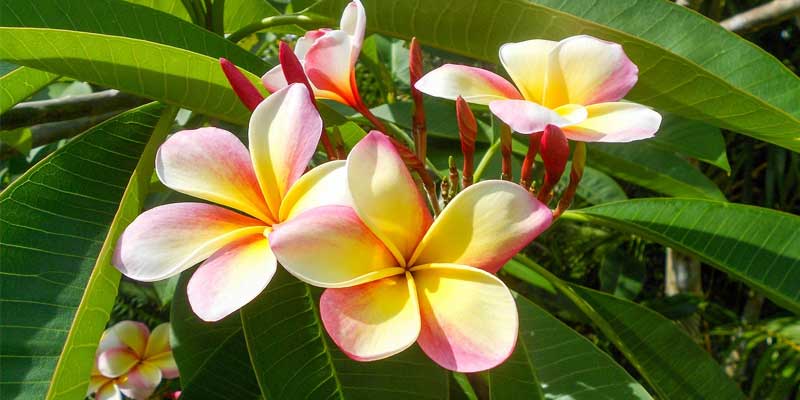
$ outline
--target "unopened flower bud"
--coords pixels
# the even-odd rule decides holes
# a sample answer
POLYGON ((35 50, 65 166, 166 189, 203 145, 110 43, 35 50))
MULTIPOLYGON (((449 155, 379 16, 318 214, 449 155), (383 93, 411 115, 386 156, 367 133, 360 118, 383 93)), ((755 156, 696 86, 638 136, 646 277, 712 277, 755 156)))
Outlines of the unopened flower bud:
POLYGON ((241 101, 249 110, 253 111, 264 98, 258 90, 253 84, 235 65, 225 58, 221 58, 219 59, 221 67, 226 77, 234 91, 241 101))

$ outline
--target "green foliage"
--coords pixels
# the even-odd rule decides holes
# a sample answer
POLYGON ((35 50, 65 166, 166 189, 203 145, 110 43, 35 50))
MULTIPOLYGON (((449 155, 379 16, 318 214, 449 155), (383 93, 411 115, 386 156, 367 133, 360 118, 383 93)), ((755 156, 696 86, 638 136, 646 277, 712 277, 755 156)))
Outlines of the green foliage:
POLYGON ((156 128, 163 105, 153 104, 123 114, 88 131, 32 168, 0 194, 3 216, 0 234, 0 264, 3 306, 0 310, 3 333, 2 350, 4 365, 0 377, 5 395, 35 398, 68 398, 85 393, 96 345, 108 319, 116 294, 120 273, 109 264, 113 242, 128 222, 138 214, 142 192, 141 177, 150 177, 156 148, 165 135, 169 126, 156 128))

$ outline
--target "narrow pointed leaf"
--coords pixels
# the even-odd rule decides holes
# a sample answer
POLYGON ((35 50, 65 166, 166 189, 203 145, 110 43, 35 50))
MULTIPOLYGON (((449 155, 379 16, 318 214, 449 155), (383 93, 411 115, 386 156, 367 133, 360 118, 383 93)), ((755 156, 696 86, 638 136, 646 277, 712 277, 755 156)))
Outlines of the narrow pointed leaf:
POLYGON ((577 286, 573 286, 579 295, 588 302, 597 314, 606 321, 620 339, 622 346, 617 345, 634 366, 646 377, 661 398, 668 399, 699 399, 722 400, 745 399, 744 395, 718 364, 676 324, 657 313, 644 307, 608 294, 577 286))
POLYGON ((695 255, 704 261, 755 288, 778 304, 800 315, 800 217, 790 214, 759 207, 696 199, 665 199, 653 198, 616 202, 568 212, 570 217, 620 229, 695 255))
POLYGON ((500 399, 513 398, 524 393, 526 398, 534 399, 567 398, 576 400, 605 398, 612 399, 651 399, 647 391, 607 354, 596 347, 587 339, 561 322, 546 311, 522 296, 516 295, 516 299, 520 318, 520 331, 516 349, 510 358, 503 364, 488 372, 492 398, 500 399))
POLYGON ((109 264, 114 241, 128 222, 137 214, 154 165, 152 161, 158 144, 168 131, 163 126, 156 128, 163 105, 151 104, 127 112, 89 130, 32 168, 0 194, 0 206, 3 210, 0 228, 0 326, 3 336, 0 349, 3 366, 0 370, 0 385, 6 398, 80 398, 85 394, 96 346, 108 320, 115 297, 120 273, 109 264))
POLYGON ((671 151, 645 141, 627 143, 592 143, 588 145, 588 161, 590 165, 612 176, 663 194, 679 197, 689 197, 724 201, 725 197, 719 188, 705 175, 687 160, 671 151))

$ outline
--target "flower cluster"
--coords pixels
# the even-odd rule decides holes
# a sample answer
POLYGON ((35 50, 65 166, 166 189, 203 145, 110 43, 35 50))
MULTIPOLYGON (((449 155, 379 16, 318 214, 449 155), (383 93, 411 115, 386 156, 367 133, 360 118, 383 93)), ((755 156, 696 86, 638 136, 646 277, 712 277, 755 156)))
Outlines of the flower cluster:
POLYGON ((96 400, 113 400, 122 399, 122 395, 137 400, 148 399, 162 380, 162 378, 171 379, 178 377, 179 373, 172 354, 170 343, 170 327, 167 322, 158 326, 151 332, 143 323, 131 321, 122 321, 107 329, 103 334, 98 347, 95 362, 90 379, 89 394, 94 394, 96 400))
MULTIPOLYGON (((187 295, 192 309, 204 321, 219 321, 248 303, 265 289, 280 263, 290 274, 311 285, 326 288, 320 300, 321 319, 332 340, 350 357, 364 362, 389 357, 416 343, 434 362, 453 371, 472 372, 490 369, 509 357, 517 341, 518 317, 512 293, 495 274, 513 256, 547 228, 569 202, 582 173, 586 153, 581 144, 575 146, 570 181, 554 213, 548 206, 570 155, 569 141, 623 142, 651 137, 659 127, 661 116, 643 105, 619 101, 635 84, 638 70, 618 45, 587 36, 572 37, 558 42, 538 40, 503 45, 499 58, 517 87, 492 72, 466 66, 446 65, 420 77, 422 64, 417 43, 412 41, 412 90, 457 101, 458 123, 465 159, 461 184, 455 164, 443 182, 440 200, 425 167, 424 122, 420 93, 416 91, 415 150, 392 137, 360 99, 354 73, 366 26, 365 8, 356 0, 346 6, 339 30, 315 29, 299 39, 292 53, 282 44, 281 65, 267 72, 261 81, 272 94, 265 99, 227 60, 221 63, 234 89, 253 112, 249 125, 249 150, 231 133, 213 127, 175 133, 159 149, 156 161, 157 176, 167 187, 212 203, 179 203, 159 206, 140 215, 121 236, 114 255, 114 265, 131 278, 143 281, 163 280, 200 263, 188 282, 187 295), (492 113, 507 125, 503 131, 504 180, 471 181, 477 124, 466 102, 488 105, 492 113), (316 98, 338 101, 359 111, 376 127, 347 153, 332 150, 315 104, 316 98), (520 185, 510 181, 511 130, 531 136, 520 185), (320 140, 332 160, 306 171, 320 140), (540 153, 545 169, 542 185, 531 183, 531 168, 540 153)), ((113 379, 129 372, 115 369, 113 379)))

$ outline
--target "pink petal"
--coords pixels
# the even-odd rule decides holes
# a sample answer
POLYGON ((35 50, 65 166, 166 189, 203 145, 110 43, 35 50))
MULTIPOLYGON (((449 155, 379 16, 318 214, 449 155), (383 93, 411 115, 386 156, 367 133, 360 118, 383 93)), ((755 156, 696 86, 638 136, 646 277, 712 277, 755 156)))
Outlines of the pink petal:
POLYGON ((621 45, 585 35, 579 35, 562 40, 554 50, 568 94, 569 102, 586 105, 604 102, 614 102, 622 99, 636 83, 638 78, 638 69, 626 55, 621 45))
POLYGON ((255 172, 270 209, 274 215, 278 215, 281 201, 295 181, 302 175, 315 151, 321 134, 322 121, 303 84, 291 84, 285 88, 275 92, 259 105, 253 113, 249 125, 249 141, 251 157, 255 172))
POLYGON ((498 118, 510 126, 514 131, 525 134, 543 131, 544 127, 548 125, 565 126, 574 123, 557 112, 548 108, 526 100, 497 100, 490 103, 489 108, 498 118))
POLYGON ((161 381, 162 377, 161 371, 156 367, 147 363, 141 363, 127 374, 126 379, 118 384, 121 392, 127 397, 138 400, 148 400, 161 381))
POLYGON ((647 107, 635 103, 617 102, 615 103, 600 103, 587 106, 588 118, 580 123, 563 127, 562 129, 567 137, 572 140, 591 142, 629 142, 653 137, 658 130, 661 122, 661 114, 647 107))
POLYGON ((177 274, 203 260, 225 245, 241 237, 262 233, 265 229, 263 222, 239 214, 217 206, 200 203, 175 203, 157 207, 140 214, 126 229, 117 242, 112 263, 124 274, 133 279, 143 281, 157 281, 177 274))
POLYGON ((340 23, 340 29, 346 33, 351 37, 351 43, 350 62, 353 67, 356 64, 362 45, 366 27, 366 14, 363 6, 360 0, 353 0, 348 4, 343 12, 340 23))
POLYGON ((99 343, 97 351, 98 354, 109 349, 128 349, 138 356, 142 356, 145 352, 150 332, 147 326, 140 322, 126 320, 119 322, 105 330, 99 343))
POLYGON ((527 191, 518 185, 506 181, 490 180, 472 185, 457 195, 445 208, 427 232, 416 251, 410 265, 417 265, 433 263, 450 263, 467 265, 495 273, 514 255, 548 227, 552 221, 552 212, 527 191))
POLYGON ((351 62, 353 57, 357 58, 357 54, 353 56, 353 38, 343 31, 339 30, 327 32, 313 43, 306 54, 304 67, 309 79, 315 88, 333 95, 325 96, 331 99, 354 107, 357 103, 354 93, 354 66, 351 62))
POLYGON ((516 344, 518 325, 516 305, 510 292, 502 282, 493 275, 479 269, 453 264, 434 264, 412 268, 419 300, 422 326, 418 342, 423 351, 440 366, 450 370, 467 373, 481 371, 497 366, 510 356, 516 344))
POLYGON ((322 321, 331 338, 342 351, 351 358, 358 361, 371 361, 385 358, 403 351, 415 342, 420 332, 420 313, 413 281, 410 275, 406 273, 351 287, 325 290, 320 299, 320 313, 322 321))
POLYGON ((146 360, 147 363, 156 367, 160 369, 162 376, 166 379, 173 379, 179 377, 179 370, 176 363, 172 352, 162 353, 152 358, 146 360))
POLYGON ((403 273, 396 260, 383 243, 364 224, 352 208, 344 206, 324 206, 311 209, 292 218, 287 222, 275 226, 269 236, 270 243, 272 250, 283 267, 298 278, 313 285, 323 287, 347 287, 393 275, 403 273))
POLYGON ((355 209, 359 216, 375 235, 383 241, 401 263, 407 261, 432 221, 426 203, 403 161, 389 139, 379 131, 372 131, 353 147, 347 161, 348 183, 355 209))
POLYGON ((289 85, 288 84, 285 78, 281 65, 277 65, 265 73, 261 78, 262 83, 269 92, 273 93, 289 85))
POLYGON ((276 270, 277 262, 264 235, 250 235, 229 244, 217 251, 197 269, 190 279, 187 288, 188 300, 194 312, 204 321, 217 321, 236 311, 260 294, 270 281, 276 270))
POLYGON ((177 191, 242 211, 266 222, 274 222, 275 218, 268 208, 257 180, 247 149, 234 134, 221 129, 213 128, 201 128, 196 130, 182 131, 175 134, 162 144, 158 151, 156 159, 156 171, 161 181, 167 186, 177 191))
POLYGON ((546 40, 535 39, 522 42, 505 44, 500 47, 499 53, 501 62, 508 73, 526 100, 540 104, 545 104, 544 96, 547 85, 549 54, 558 42, 546 40))
POLYGON ((129 349, 125 348, 113 348, 99 353, 97 360, 97 368, 102 375, 113 378, 121 376, 127 373, 140 362, 140 358, 136 353, 129 349))
POLYGON ((454 100, 459 96, 463 97, 467 102, 479 104, 488 104, 494 100, 513 99, 523 99, 520 94, 513 85, 500 76, 484 69, 454 64, 446 64, 426 74, 415 84, 415 88, 422 92, 432 96, 454 100))

